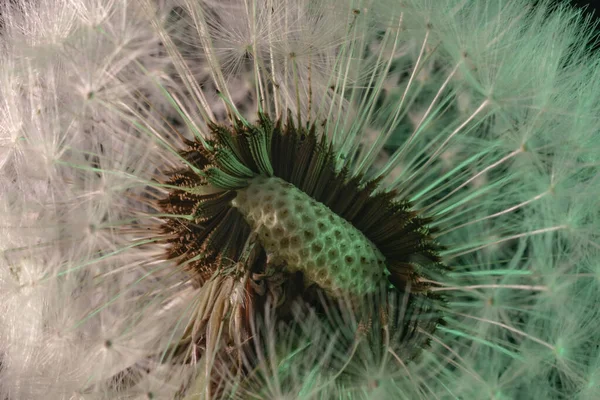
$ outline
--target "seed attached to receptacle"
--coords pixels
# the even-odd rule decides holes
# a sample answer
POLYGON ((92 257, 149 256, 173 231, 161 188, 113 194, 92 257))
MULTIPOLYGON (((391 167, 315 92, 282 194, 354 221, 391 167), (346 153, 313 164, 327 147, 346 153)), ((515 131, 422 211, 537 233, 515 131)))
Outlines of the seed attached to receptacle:
POLYGON ((418 278, 425 269, 441 271, 445 268, 439 261, 438 248, 426 226, 428 220, 412 209, 408 202, 399 200, 396 192, 379 191, 379 180, 364 181, 362 176, 352 176, 348 167, 340 168, 338 155, 324 135, 318 135, 316 124, 307 128, 295 126, 292 120, 272 122, 266 114, 259 114, 259 121, 253 125, 241 120, 232 127, 211 124, 211 139, 186 141, 187 149, 180 154, 192 167, 174 171, 169 184, 179 187, 160 202, 166 214, 189 215, 188 222, 178 218, 166 218, 164 230, 168 237, 168 258, 181 258, 200 286, 215 273, 238 261, 249 235, 254 231, 259 235, 259 248, 266 253, 268 260, 258 259, 246 270, 261 273, 265 271, 267 263, 289 273, 302 272, 306 285, 315 284, 331 294, 359 295, 371 292, 382 283, 392 285, 402 292, 423 293, 428 292, 428 283, 418 278))
MULTIPOLYGON (((188 165, 171 172, 169 196, 159 202, 165 215, 164 231, 168 258, 175 259, 189 271, 196 286, 212 299, 219 293, 218 307, 206 307, 189 333, 190 340, 205 341, 209 347, 217 348, 214 334, 224 320, 229 320, 227 339, 232 343, 244 343, 250 339, 257 315, 267 311, 264 306, 270 307, 282 321, 292 316, 295 305, 319 306, 320 301, 352 299, 352 307, 368 306, 367 319, 374 312, 392 313, 391 319, 396 321, 395 331, 402 337, 413 356, 418 353, 426 336, 411 334, 419 328, 426 332, 434 332, 438 318, 416 319, 409 316, 422 311, 429 313, 436 294, 429 291, 430 280, 420 278, 445 271, 438 254, 439 248, 427 227, 429 220, 413 209, 409 202, 401 199, 398 192, 382 190, 379 180, 367 180, 361 175, 352 175, 350 165, 343 162, 325 134, 318 134, 316 125, 296 126, 292 120, 273 122, 266 114, 260 114, 256 125, 240 119, 232 127, 210 124, 210 137, 183 141, 187 148, 179 153, 188 165), (382 304, 362 304, 361 298, 377 298, 380 289, 402 294, 402 306, 391 311, 386 299, 382 304), (230 302, 228 314, 223 302, 230 302)), ((184 345, 174 351, 184 355, 184 345)))

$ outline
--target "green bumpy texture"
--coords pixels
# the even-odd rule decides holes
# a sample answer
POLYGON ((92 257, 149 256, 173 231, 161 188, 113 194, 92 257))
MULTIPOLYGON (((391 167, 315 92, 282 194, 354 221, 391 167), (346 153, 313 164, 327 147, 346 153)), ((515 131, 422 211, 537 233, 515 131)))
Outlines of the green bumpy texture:
POLYGON ((316 201, 293 185, 279 178, 259 176, 253 179, 247 188, 239 191, 232 203, 241 212, 248 223, 258 234, 261 243, 269 256, 269 262, 274 265, 284 265, 288 272, 302 271, 308 283, 316 283, 324 289, 333 293, 340 291, 355 295, 360 295, 375 291, 386 275, 385 258, 373 243, 347 221, 334 213, 325 205, 316 201))

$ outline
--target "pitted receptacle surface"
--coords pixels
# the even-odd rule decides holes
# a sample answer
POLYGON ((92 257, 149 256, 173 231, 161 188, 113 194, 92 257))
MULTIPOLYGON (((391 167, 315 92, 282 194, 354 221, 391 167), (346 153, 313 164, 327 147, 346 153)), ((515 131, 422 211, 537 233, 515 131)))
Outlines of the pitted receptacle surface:
POLYGON ((306 278, 328 291, 345 291, 355 294, 362 294, 374 291, 385 276, 385 257, 370 240, 350 223, 333 212, 325 205, 316 201, 293 185, 279 178, 259 176, 253 179, 248 187, 238 191, 237 197, 232 201, 232 205, 240 210, 248 224, 256 231, 265 250, 275 262, 283 264, 288 272, 302 271, 306 278))

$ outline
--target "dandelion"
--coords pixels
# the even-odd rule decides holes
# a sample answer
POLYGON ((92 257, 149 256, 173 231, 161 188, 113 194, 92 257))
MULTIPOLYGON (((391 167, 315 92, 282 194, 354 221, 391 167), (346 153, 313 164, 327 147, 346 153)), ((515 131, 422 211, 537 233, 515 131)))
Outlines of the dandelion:
POLYGON ((599 304, 600 300, 599 148, 600 60, 585 47, 593 37, 589 22, 568 6, 532 5, 524 1, 349 1, 48 0, 1 5, 0 132, 0 240, 0 399, 426 399, 597 398, 600 394, 599 304))

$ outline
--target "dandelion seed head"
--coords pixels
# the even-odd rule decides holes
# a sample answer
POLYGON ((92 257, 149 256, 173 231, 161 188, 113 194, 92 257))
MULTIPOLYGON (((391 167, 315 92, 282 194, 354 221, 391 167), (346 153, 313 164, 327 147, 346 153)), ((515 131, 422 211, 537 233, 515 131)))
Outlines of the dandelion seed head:
POLYGON ((50 0, 2 7, 0 78, 0 252, 0 398, 142 398, 520 398, 598 398, 598 198, 599 60, 583 44, 593 38, 589 23, 571 8, 542 2, 534 7, 521 0, 505 2, 423 1, 140 1, 50 0), (356 268, 331 277, 337 260, 346 261, 338 240, 327 248, 326 276, 312 275, 304 230, 317 237, 319 217, 301 218, 312 201, 346 233, 354 232, 384 266, 362 277, 372 264, 352 255, 356 268), (284 203, 255 201, 250 192, 270 186, 301 195, 284 203), (290 226, 278 218, 283 209, 293 209, 290 226), (335 280, 352 275, 351 286, 335 280), (278 237, 269 246, 265 233, 278 237))

